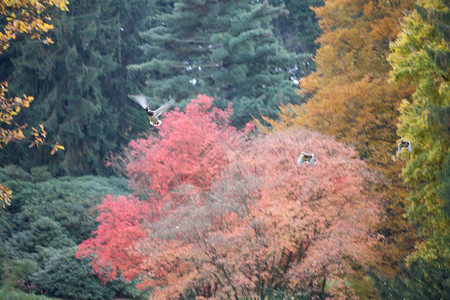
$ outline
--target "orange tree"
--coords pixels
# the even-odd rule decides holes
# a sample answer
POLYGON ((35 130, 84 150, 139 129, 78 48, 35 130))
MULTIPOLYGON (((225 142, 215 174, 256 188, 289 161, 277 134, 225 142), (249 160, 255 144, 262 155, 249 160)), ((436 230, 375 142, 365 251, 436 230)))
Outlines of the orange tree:
MULTIPOLYGON (((4 25, 0 32, 0 55, 10 46, 10 42, 17 39, 20 35, 27 35, 34 39, 39 39, 47 44, 51 44, 52 40, 44 35, 54 27, 49 23, 51 19, 49 15, 45 13, 46 9, 50 7, 55 6, 64 11, 68 10, 68 1, 64 0, 45 0, 41 1, 31 0, 4 0, 0 2, 0 19, 4 25)), ((8 83, 5 81, 0 82, 0 120, 2 127, 0 127, 0 148, 11 142, 21 140, 25 138, 23 131, 27 124, 20 125, 14 122, 14 118, 20 112, 21 108, 27 108, 34 99, 32 96, 23 95, 23 97, 7 97, 8 83)), ((45 128, 40 124, 40 131, 32 127, 32 134, 35 139, 30 146, 38 146, 43 143, 46 136, 45 128)), ((0 184, 0 201, 4 206, 10 202, 11 192, 8 188, 0 184)), ((57 144, 53 145, 52 153, 64 147, 57 144)))
POLYGON ((380 172, 386 179, 383 184, 374 185, 373 189, 384 192, 388 217, 379 226, 379 231, 387 237, 381 245, 384 249, 384 271, 391 273, 392 267, 410 251, 414 242, 414 234, 404 215, 404 208, 408 192, 399 176, 403 164, 395 155, 396 142, 399 138, 396 134, 396 125, 399 115, 398 108, 403 98, 409 98, 414 89, 411 85, 401 81, 394 87, 389 82, 389 74, 391 67, 385 58, 389 52, 389 43, 393 41, 400 30, 400 20, 406 11, 412 9, 414 1, 326 0, 325 5, 314 9, 323 33, 316 41, 321 45, 316 54, 314 60, 318 69, 305 78, 300 78, 300 87, 309 97, 309 101, 300 107, 291 105, 281 107, 280 121, 266 120, 276 130, 291 126, 304 126, 336 137, 338 141, 353 145, 361 158, 365 159, 369 167, 380 172))

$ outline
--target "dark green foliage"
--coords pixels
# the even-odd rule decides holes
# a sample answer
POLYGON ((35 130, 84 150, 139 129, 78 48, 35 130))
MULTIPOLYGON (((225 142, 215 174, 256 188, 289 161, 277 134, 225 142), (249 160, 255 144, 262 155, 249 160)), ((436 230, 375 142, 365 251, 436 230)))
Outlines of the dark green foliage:
MULTIPOLYGON (((24 283, 25 278, 37 269, 37 265, 35 261, 26 259, 24 260, 14 261, 10 262, 9 268, 2 270, 0 265, 1 276, 5 276, 6 280, 0 280, 0 299, 5 300, 43 300, 52 299, 44 296, 40 296, 28 294, 16 289, 25 287, 17 286, 24 283)), ((0 262, 4 259, 0 253, 0 262)), ((2 251, 0 247, 0 252, 2 251)))
MULTIPOLYGON (((284 0, 283 2, 278 0, 272 0, 268 2, 275 6, 284 4, 286 9, 289 11, 289 15, 282 15, 273 21, 274 28, 273 31, 276 37, 282 41, 285 49, 298 53, 315 53, 319 45, 315 43, 315 39, 319 37, 321 33, 321 31, 314 13, 309 7, 314 7, 323 6, 324 4, 323 0, 305 0, 301 1, 295 0, 284 0)), ((310 71, 314 69, 314 63, 311 58, 301 62, 301 67, 298 74, 301 77, 305 77, 310 71)))
POLYGON ((242 126, 253 117, 258 117, 262 114, 267 116, 276 117, 279 103, 299 103, 303 100, 298 96, 290 78, 290 70, 311 54, 301 55, 287 52, 273 35, 271 22, 277 17, 288 12, 282 7, 274 7, 265 2, 260 4, 255 1, 194 1, 180 0, 174 2, 174 8, 171 13, 154 16, 155 22, 152 27, 140 34, 145 43, 141 47, 144 57, 141 63, 130 65, 129 70, 145 79, 140 90, 155 100, 151 105, 157 106, 170 95, 184 103, 197 94, 206 94, 215 98, 215 105, 224 108, 232 101, 234 110, 232 122, 238 126, 242 126))
POLYGON ((35 168, 28 173, 17 167, 11 165, 0 169, 0 181, 14 188, 14 197, 11 205, 4 210, 0 211, 0 241, 2 251, 0 255, 0 269, 7 273, 4 278, 0 277, 0 284, 9 278, 8 274, 14 267, 11 261, 23 262, 29 260, 38 265, 36 270, 23 275, 23 285, 14 287, 29 292, 44 293, 48 295, 64 298, 77 299, 111 299, 118 293, 141 296, 136 289, 130 288, 133 284, 116 281, 103 286, 98 278, 91 273, 90 261, 86 260, 77 260, 74 255, 77 245, 90 236, 97 225, 95 220, 97 216, 96 207, 101 201, 105 194, 127 194, 127 181, 123 179, 88 176, 75 178, 71 177, 50 178, 47 171, 43 168, 35 168))
POLYGON ((46 164, 53 175, 109 174, 103 163, 109 153, 147 127, 145 115, 141 115, 127 96, 128 83, 126 65, 134 62, 139 55, 137 30, 142 26, 151 6, 143 1, 129 1, 101 0, 87 1, 75 0, 70 2, 70 11, 66 14, 57 14, 53 19, 54 29, 51 34, 55 44, 47 46, 37 41, 26 40, 16 43, 6 55, 13 64, 3 63, 2 74, 13 73, 10 82, 10 91, 12 95, 20 95, 24 93, 35 96, 35 100, 30 109, 24 111, 20 116, 20 122, 36 127, 43 122, 48 133, 47 141, 50 145, 56 141, 67 149, 50 156, 50 147, 40 147, 37 152, 28 150, 29 141, 16 145, 11 145, 1 152, 0 162, 4 164, 11 163, 19 164, 29 169, 34 166, 46 164))
MULTIPOLYGON (((57 222, 62 228, 64 233, 68 235, 73 240, 75 244, 78 244, 86 238, 96 226, 95 217, 95 213, 91 211, 101 200, 104 195, 109 193, 114 194, 124 194, 127 188, 127 184, 125 180, 116 178, 106 178, 89 176, 74 178, 70 177, 54 178, 48 180, 35 183, 29 183, 31 175, 14 166, 9 166, 0 170, 0 180, 9 186, 14 190, 14 200, 7 209, 11 214, 13 224, 17 222, 23 226, 27 226, 20 228, 17 232, 29 232, 33 230, 32 226, 52 226, 50 222, 57 222)), ((25 239, 20 239, 23 243, 25 239)))
POLYGON ((293 296, 291 296, 283 290, 279 290, 267 289, 266 293, 267 293, 268 298, 272 300, 282 300, 286 299, 299 300, 303 300, 314 299, 321 300, 326 299, 332 295, 318 289, 316 290, 312 290, 297 288, 299 289, 296 289, 293 296))
POLYGON ((43 267, 32 275, 31 282, 35 285, 37 290, 43 290, 50 295, 58 297, 74 299, 89 299, 93 300, 112 299, 117 291, 111 288, 112 284, 108 286, 102 285, 100 281, 92 274, 89 261, 85 260, 77 260, 75 257, 76 247, 66 248, 58 250, 52 250, 52 253, 48 253, 49 257, 44 261, 43 267))
POLYGON ((1 288, 0 295, 4 293, 5 294, 12 290, 20 284, 23 284, 25 278, 37 269, 37 265, 35 261, 27 259, 21 260, 12 260, 10 263, 9 268, 5 268, 5 280, 4 280, 1 288))
POLYGON ((35 295, 31 294, 27 294, 23 292, 15 290, 9 291, 0 290, 0 299, 5 300, 58 300, 60 299, 46 297, 46 296, 35 295))
POLYGON ((425 299, 429 300, 450 299, 450 270, 437 260, 436 262, 431 265, 421 259, 420 259, 411 264, 410 268, 404 267, 401 276, 397 276, 393 279, 378 277, 373 273, 371 274, 375 281, 375 287, 379 292, 379 296, 383 299, 390 299, 394 300, 398 299, 419 300, 425 299))
POLYGON ((443 169, 438 175, 439 180, 442 184, 438 187, 436 189, 436 195, 444 200, 444 205, 443 203, 442 209, 444 213, 447 217, 450 217, 450 152, 447 152, 446 156, 445 157, 443 165, 443 169))

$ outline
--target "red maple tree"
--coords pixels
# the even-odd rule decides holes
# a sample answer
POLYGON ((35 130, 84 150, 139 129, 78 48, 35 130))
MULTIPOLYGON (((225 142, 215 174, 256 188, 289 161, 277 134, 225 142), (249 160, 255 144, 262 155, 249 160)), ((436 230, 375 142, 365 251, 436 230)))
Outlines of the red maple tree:
POLYGON ((167 113, 158 135, 151 134, 130 143, 125 160, 131 187, 136 191, 133 196, 115 198, 108 196, 100 207, 99 226, 94 236, 79 246, 77 257, 87 256, 93 258, 93 269, 104 279, 114 279, 119 271, 125 279, 140 278, 139 287, 151 287, 153 299, 174 299, 183 294, 188 297, 240 299, 245 298, 264 298, 274 291, 281 291, 289 296, 299 293, 309 296, 344 293, 351 296, 352 290, 344 282, 351 269, 348 262, 356 260, 364 264, 372 259, 369 254, 376 239, 375 235, 370 229, 379 219, 380 210, 366 191, 367 184, 373 177, 354 151, 330 138, 301 129, 280 131, 248 138, 250 126, 239 132, 228 124, 231 111, 211 108, 212 98, 201 95, 187 106, 185 112, 177 110, 167 113), (315 153, 317 165, 297 167, 297 159, 302 151, 315 153))
POLYGON ((139 268, 142 262, 143 256, 134 254, 129 249, 134 247, 135 244, 146 236, 146 232, 142 224, 143 220, 149 220, 149 206, 147 202, 139 201, 135 196, 122 196, 116 197, 111 195, 107 195, 98 207, 99 211, 99 215, 97 219, 99 223, 97 230, 93 232, 95 236, 84 241, 78 246, 78 250, 76 254, 76 258, 88 257, 92 258, 92 266, 93 272, 98 274, 103 283, 107 281, 116 279, 119 271, 122 271, 122 278, 129 280, 137 277, 139 268))
POLYGON ((129 183, 134 192, 132 196, 115 197, 108 195, 99 207, 100 214, 97 220, 101 223, 93 236, 79 245, 77 257, 91 257, 93 270, 104 280, 115 279, 119 271, 125 279, 136 278, 142 259, 147 254, 135 248, 136 241, 145 238, 146 232, 142 224, 144 220, 157 220, 163 211, 170 210, 183 203, 186 196, 180 189, 185 186, 193 187, 196 192, 208 190, 212 182, 234 158, 229 150, 238 147, 245 141, 241 138, 253 128, 250 122, 241 132, 229 125, 229 118, 232 113, 231 105, 225 110, 212 107, 213 98, 203 95, 198 95, 197 99, 192 99, 183 112, 177 109, 165 114, 164 123, 160 128, 158 134, 152 133, 142 138, 130 142, 124 156, 116 157, 118 165, 126 165, 125 173, 130 177, 129 183))
POLYGON ((147 238, 142 240, 138 248, 147 256, 142 266, 145 273, 142 284, 154 287, 154 299, 172 299, 187 291, 206 298, 212 297, 232 299, 249 298, 264 298, 272 290, 282 290, 291 296, 300 291, 309 295, 330 293, 352 295, 352 289, 344 284, 345 278, 351 271, 348 263, 353 259, 365 264, 374 259, 371 248, 376 240, 376 236, 370 229, 379 219, 380 212, 375 200, 368 197, 365 189, 372 176, 353 150, 318 134, 302 131, 283 131, 257 138, 247 148, 236 150, 236 159, 211 186, 205 193, 196 193, 186 187, 184 204, 164 213, 158 220, 147 224, 147 238), (297 168, 296 160, 302 150, 314 152, 318 161, 315 166, 297 168))
POLYGON ((178 186, 189 184, 199 190, 208 190, 213 180, 219 176, 221 172, 232 160, 229 150, 237 147, 241 144, 240 136, 251 129, 251 125, 238 134, 237 130, 229 124, 229 118, 232 114, 231 104, 225 111, 212 106, 213 98, 199 94, 197 99, 193 99, 191 103, 187 105, 184 112, 177 109, 165 115, 164 124, 159 131, 158 135, 152 133, 144 138, 130 142, 129 146, 130 150, 126 158, 127 163, 126 172, 130 179, 130 184, 133 189, 144 195, 145 199, 151 203, 154 218, 158 218, 159 211, 163 204, 167 203, 169 198, 173 205, 177 204, 176 198, 182 201, 176 192, 178 186))

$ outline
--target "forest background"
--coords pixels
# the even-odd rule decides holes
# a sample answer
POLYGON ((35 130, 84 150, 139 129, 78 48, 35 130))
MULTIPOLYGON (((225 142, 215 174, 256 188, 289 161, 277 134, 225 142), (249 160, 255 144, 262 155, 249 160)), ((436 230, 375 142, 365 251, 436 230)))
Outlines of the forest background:
POLYGON ((0 194, 3 206, 0 212, 0 299, 112 299, 116 297, 175 299, 205 298, 324 299, 328 297, 366 299, 450 299, 449 200, 449 6, 446 0, 373 1, 369 0, 174 1, 46 0, 42 1, 1 1, 0 70, 1 91, 0 194), (151 108, 159 106, 171 95, 177 99, 176 108, 163 115, 163 126, 151 129, 144 111, 126 95, 139 93, 147 94, 151 108), (297 167, 295 162, 302 151, 316 153, 317 165, 297 167), (396 148, 401 136, 413 143, 413 153, 396 148))

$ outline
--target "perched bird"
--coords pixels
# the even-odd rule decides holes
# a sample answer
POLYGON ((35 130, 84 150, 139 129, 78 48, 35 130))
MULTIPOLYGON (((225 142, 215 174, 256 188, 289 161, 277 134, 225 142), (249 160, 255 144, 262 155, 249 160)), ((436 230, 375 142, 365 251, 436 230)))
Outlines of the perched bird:
POLYGON ((400 154, 402 149, 403 148, 407 148, 410 153, 414 152, 413 151, 412 147, 412 143, 410 141, 406 140, 405 141, 402 137, 401 140, 398 144, 398 154, 400 154))
POLYGON ((143 95, 130 95, 128 96, 139 104, 146 110, 149 120, 150 124, 155 127, 161 126, 162 122, 162 121, 157 118, 162 114, 162 113, 166 111, 175 103, 175 99, 170 97, 169 101, 154 111, 149 109, 148 106, 147 97, 143 95))
POLYGON ((297 166, 300 167, 304 164, 307 163, 308 163, 309 166, 311 166, 315 165, 316 161, 314 154, 310 153, 308 153, 302 152, 300 156, 297 161, 297 166))

